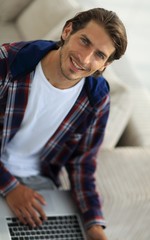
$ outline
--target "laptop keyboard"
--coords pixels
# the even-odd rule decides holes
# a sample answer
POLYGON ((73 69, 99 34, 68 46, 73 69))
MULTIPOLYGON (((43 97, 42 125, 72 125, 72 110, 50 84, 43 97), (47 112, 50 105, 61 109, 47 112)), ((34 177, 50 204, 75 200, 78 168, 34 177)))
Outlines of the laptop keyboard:
POLYGON ((42 225, 42 226, 35 228, 29 228, 29 226, 24 225, 19 222, 17 218, 6 218, 12 240, 48 240, 46 239, 55 240, 84 240, 84 239, 77 215, 66 215, 64 216, 53 216, 47 217, 47 221, 45 221, 42 225))

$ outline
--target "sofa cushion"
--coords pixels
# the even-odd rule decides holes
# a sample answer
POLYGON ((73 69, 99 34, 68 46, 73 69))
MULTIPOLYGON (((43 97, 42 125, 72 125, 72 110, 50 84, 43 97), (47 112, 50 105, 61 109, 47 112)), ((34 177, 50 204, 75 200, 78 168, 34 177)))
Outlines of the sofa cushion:
POLYGON ((15 24, 9 23, 0 23, 0 45, 7 42, 20 41, 21 39, 19 34, 17 30, 14 25, 15 24))
POLYGON ((102 146, 104 148, 110 148, 115 147, 119 140, 128 122, 131 115, 132 107, 130 92, 128 88, 116 75, 113 70, 112 66, 109 66, 105 71, 103 75, 105 77, 108 82, 110 86, 110 92, 111 102, 110 113, 106 129, 104 140, 102 146))
MULTIPOLYGON (((126 239, 131 240, 136 239, 149 240, 150 232, 149 226, 150 218, 150 206, 149 202, 150 196, 150 187, 149 189, 150 176, 149 172, 150 166, 150 148, 133 147, 120 148, 100 150, 97 156, 97 168, 95 176, 97 181, 96 182, 96 186, 101 198, 103 205, 103 210, 105 218, 107 223, 106 234, 110 240, 114 240, 118 239, 118 235, 120 240, 126 239)), ((68 180, 68 176, 64 168, 61 173, 61 177, 62 189, 66 190, 70 189, 70 185, 68 180)))
MULTIPOLYGON (((79 6, 75 0, 70 1, 68 0, 57 0, 53 1, 47 0, 40 1, 42 0, 37 0, 32 3, 26 9, 20 16, 17 20, 16 23, 19 30, 25 40, 43 38, 50 30, 53 31, 53 29, 58 38, 62 32, 58 32, 57 27, 61 22, 61 31, 65 22, 71 14, 71 18, 79 9, 79 6)), ((51 39, 54 40, 56 39, 51 39)))
POLYGON ((150 176, 149 172, 150 166, 150 148, 133 147, 127 148, 118 148, 100 151, 97 157, 98 165, 96 174, 98 191, 101 193, 101 197, 103 200, 104 206, 103 204, 104 215, 106 219, 108 227, 106 228, 106 232, 108 239, 115 240, 119 239, 122 240, 128 239, 129 240, 149 240, 150 234, 150 230, 149 226, 150 220, 150 201, 149 203, 150 195, 150 186, 149 188, 150 176))
POLYGON ((7 0, 0 0, 0 7, 1 5, 0 12, 0 20, 3 21, 11 21, 15 19, 28 4, 31 3, 32 0, 11 0, 13 1, 7 0))

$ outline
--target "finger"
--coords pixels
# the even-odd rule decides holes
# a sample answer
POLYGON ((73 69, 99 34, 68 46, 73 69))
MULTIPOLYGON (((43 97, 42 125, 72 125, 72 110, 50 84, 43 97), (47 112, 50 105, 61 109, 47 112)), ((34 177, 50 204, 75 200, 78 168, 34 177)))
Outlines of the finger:
POLYGON ((34 208, 32 207, 28 207, 27 209, 25 208, 18 209, 15 211, 14 212, 16 216, 19 220, 22 223, 26 225, 28 224, 29 226, 34 227, 38 226, 42 224, 42 222, 39 217, 34 208))
POLYGON ((42 220, 46 220, 47 218, 45 213, 43 209, 39 203, 35 200, 35 203, 34 201, 33 206, 37 213, 38 213, 42 220))
POLYGON ((30 226, 34 227, 42 225, 42 222, 39 216, 33 207, 30 208, 26 209, 28 210, 24 210, 24 212, 25 216, 24 216, 26 220, 30 226))
POLYGON ((28 205, 26 208, 22 208, 21 210, 22 214, 24 217, 26 221, 29 225, 33 227, 42 225, 42 220, 46 220, 47 218, 44 211, 43 210, 41 206, 37 200, 35 200, 31 203, 33 204, 28 205))
POLYGON ((27 225, 28 223, 26 219, 24 218, 23 213, 19 210, 17 210, 14 212, 16 216, 22 224, 27 225))
POLYGON ((24 219, 21 209, 18 208, 13 205, 10 204, 10 207, 14 214, 19 220, 20 222, 26 225, 27 223, 28 222, 24 219))
POLYGON ((34 192, 34 196, 42 205, 46 205, 46 202, 43 196, 40 194, 36 192, 34 192))

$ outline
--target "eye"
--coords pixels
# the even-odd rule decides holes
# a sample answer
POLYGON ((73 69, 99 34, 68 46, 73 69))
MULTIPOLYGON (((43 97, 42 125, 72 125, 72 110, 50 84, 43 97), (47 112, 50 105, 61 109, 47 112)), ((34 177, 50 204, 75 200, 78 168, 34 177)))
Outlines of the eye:
POLYGON ((89 45, 89 43, 88 39, 84 38, 81 38, 81 42, 85 45, 89 45))
POLYGON ((99 58, 103 60, 104 60, 105 57, 103 53, 98 51, 97 53, 96 51, 96 54, 98 57, 99 58))

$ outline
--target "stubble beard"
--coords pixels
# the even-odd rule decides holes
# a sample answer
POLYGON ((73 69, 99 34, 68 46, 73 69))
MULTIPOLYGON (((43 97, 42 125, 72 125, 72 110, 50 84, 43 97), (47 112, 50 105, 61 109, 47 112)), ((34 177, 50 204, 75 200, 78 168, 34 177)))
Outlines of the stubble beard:
MULTIPOLYGON (((64 77, 68 80, 71 81, 79 81, 82 77, 81 78, 77 77, 79 78, 74 78, 69 76, 69 73, 67 73, 64 68, 63 65, 64 58, 63 49, 64 46, 62 46, 62 48, 60 50, 60 69, 61 73, 63 76, 64 77)), ((70 71, 70 75, 71 73, 73 74, 74 74, 73 70, 72 73, 71 70, 72 69, 67 70, 70 71)))

